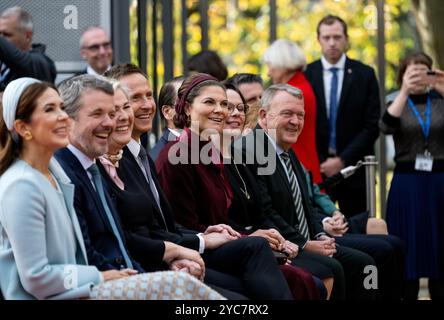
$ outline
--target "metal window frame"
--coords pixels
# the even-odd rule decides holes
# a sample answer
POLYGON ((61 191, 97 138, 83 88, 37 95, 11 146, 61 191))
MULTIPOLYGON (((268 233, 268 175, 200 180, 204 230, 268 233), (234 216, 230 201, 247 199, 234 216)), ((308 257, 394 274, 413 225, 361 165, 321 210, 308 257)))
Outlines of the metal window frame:
POLYGON ((111 36, 113 41, 114 61, 115 64, 126 62, 130 61, 130 43, 129 36, 130 32, 129 28, 129 20, 130 22, 129 14, 130 0, 112 0, 111 5, 111 13, 112 19, 111 28, 111 36))
MULTIPOLYGON (((377 18, 378 38, 377 42, 378 52, 378 76, 380 92, 381 116, 385 111, 385 98, 386 94, 385 85, 385 78, 386 74, 385 69, 386 64, 385 45, 385 4, 385 0, 376 0, 377 12, 377 18)), ((386 141, 384 135, 380 134, 379 143, 379 153, 380 157, 378 166, 379 172, 379 198, 382 219, 386 217, 386 196, 387 192, 386 188, 387 176, 386 149, 386 141)))

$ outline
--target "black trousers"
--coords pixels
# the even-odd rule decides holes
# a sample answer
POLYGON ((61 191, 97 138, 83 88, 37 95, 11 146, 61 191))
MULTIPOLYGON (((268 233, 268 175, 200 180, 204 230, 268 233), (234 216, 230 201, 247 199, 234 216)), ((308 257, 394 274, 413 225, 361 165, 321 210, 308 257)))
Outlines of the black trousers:
POLYGON ((369 216, 369 212, 368 211, 364 211, 351 217, 347 219, 349 230, 348 228, 347 234, 366 234, 367 230, 367 225, 369 216))
POLYGON ((334 284, 331 296, 331 300, 373 300, 375 296, 374 290, 367 290, 364 286, 364 281, 365 277, 364 268, 368 265, 375 265, 374 259, 365 253, 345 246, 337 245, 337 252, 332 258, 305 251, 300 252, 298 256, 293 260, 292 264, 305 269, 313 274, 313 275, 322 279, 333 276, 334 278, 334 284))
POLYGON ((356 249, 366 253, 372 257, 375 261, 378 273, 378 283, 377 298, 383 300, 400 300, 402 296, 403 277, 404 269, 404 259, 405 251, 403 242, 398 237, 387 235, 371 235, 347 234, 342 237, 336 237, 336 242, 341 245, 356 249))
POLYGON ((291 300, 293 299, 290 289, 284 276, 280 269, 269 245, 266 239, 259 237, 248 237, 229 242, 214 250, 206 250, 203 257, 207 267, 231 277, 230 283, 224 282, 227 277, 210 280, 215 285, 239 293, 246 296, 251 299, 266 300, 291 300))
POLYGON ((335 259, 320 255, 315 253, 309 252, 304 250, 299 252, 298 256, 292 260, 292 265, 299 267, 309 272, 314 276, 321 279, 325 279, 330 277, 334 277, 334 283, 333 290, 331 296, 331 300, 345 300, 345 277, 343 268, 339 261, 335 259))
POLYGON ((444 301, 444 279, 430 279, 429 277, 428 286, 429 290, 431 299, 434 300, 444 301))
POLYGON ((247 300, 245 289, 241 279, 212 269, 206 268, 204 283, 206 284, 216 291, 229 300, 247 300))
POLYGON ((338 201, 338 204, 341 211, 347 218, 349 218, 355 215, 363 212, 367 210, 366 199, 365 172, 362 168, 349 178, 342 181, 338 184, 330 188, 327 188, 326 191, 333 201, 338 201))

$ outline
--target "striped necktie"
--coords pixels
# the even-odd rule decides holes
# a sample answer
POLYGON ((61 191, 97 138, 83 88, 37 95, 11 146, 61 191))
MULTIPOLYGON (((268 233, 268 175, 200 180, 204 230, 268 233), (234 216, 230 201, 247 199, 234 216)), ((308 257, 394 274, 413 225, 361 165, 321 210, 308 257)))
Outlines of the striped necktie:
POLYGON ((285 164, 288 173, 289 181, 295 206, 295 210, 297 218, 299 225, 299 230, 302 235, 308 240, 310 239, 308 224, 305 216, 304 211, 301 192, 297 180, 296 175, 293 169, 289 155, 287 152, 283 152, 280 156, 285 164))

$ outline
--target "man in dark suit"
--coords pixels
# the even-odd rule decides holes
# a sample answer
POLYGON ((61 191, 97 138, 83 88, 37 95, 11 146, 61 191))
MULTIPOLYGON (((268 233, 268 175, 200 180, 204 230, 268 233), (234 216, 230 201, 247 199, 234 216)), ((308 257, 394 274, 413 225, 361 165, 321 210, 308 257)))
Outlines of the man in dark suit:
POLYGON ((108 146, 108 138, 115 126, 115 111, 112 85, 108 82, 91 75, 83 75, 66 80, 59 87, 66 111, 72 119, 72 125, 69 135, 70 143, 67 148, 57 151, 56 157, 75 186, 74 204, 84 238, 89 263, 96 266, 101 270, 120 270, 118 277, 127 276, 138 272, 162 270, 161 265, 165 262, 171 269, 182 259, 193 261, 199 265, 194 274, 200 278, 204 273, 204 264, 198 252, 178 246, 170 242, 158 240, 145 239, 143 243, 138 239, 134 239, 122 229, 118 215, 107 192, 103 187, 101 177, 95 162, 96 158, 107 152, 108 146), (127 248, 127 243, 137 242, 145 252, 146 258, 143 269, 131 256, 127 248))
MULTIPOLYGON (((369 265, 375 265, 374 260, 363 252, 342 246, 336 245, 335 240, 325 234, 309 201, 307 181, 302 167, 291 147, 296 141, 303 127, 305 113, 301 90, 285 84, 278 84, 270 87, 263 93, 258 125, 249 136, 244 137, 240 143, 243 151, 243 161, 251 170, 256 177, 261 194, 264 211, 267 216, 274 224, 276 229, 280 231, 283 237, 299 246, 300 252, 293 263, 304 267, 316 274, 319 264, 331 269, 334 273, 337 284, 341 286, 340 272, 345 273, 347 299, 371 299, 375 296, 373 290, 364 289, 364 268, 369 265), (338 262, 340 266, 340 271, 335 270, 338 262)), ((337 298, 337 288, 333 287, 332 298, 337 298)))
POLYGON ((115 125, 113 99, 113 90, 110 84, 97 80, 93 77, 76 77, 61 84, 59 88, 67 113, 75 120, 71 123, 73 127, 70 133, 70 145, 66 148, 60 150, 56 153, 56 157, 75 186, 75 197, 74 204, 85 240, 89 263, 96 266, 101 270, 132 268, 141 271, 142 269, 129 255, 120 244, 123 240, 123 233, 116 221, 115 212, 111 209, 111 217, 107 216, 104 205, 97 193, 97 188, 94 184, 92 174, 87 171, 94 164, 95 160, 107 147, 106 138, 112 131, 115 125), (80 90, 81 85, 85 87, 88 91, 82 94, 80 90), (113 222, 117 229, 115 233, 112 229, 113 222), (90 114, 96 113, 96 119, 90 114))
POLYGON ((184 80, 184 76, 179 76, 165 83, 162 87, 159 93, 159 97, 160 115, 161 120, 163 129, 163 134, 157 142, 155 146, 150 150, 149 154, 153 161, 155 161, 160 153, 168 142, 176 140, 180 135, 180 131, 175 125, 173 120, 175 113, 175 104, 177 97, 178 90, 184 80))
MULTIPOLYGON (((147 203, 145 211, 139 214, 144 215, 151 214, 155 220, 156 230, 151 226, 149 232, 152 237, 171 241, 199 251, 204 259, 206 266, 219 274, 213 273, 211 281, 220 286, 242 293, 251 298, 266 299, 291 299, 291 293, 268 244, 264 239, 255 237, 238 239, 223 236, 226 232, 237 234, 231 227, 224 225, 209 226, 203 234, 185 228, 174 221, 172 210, 159 182, 153 161, 140 144, 141 135, 151 130, 156 107, 146 76, 139 67, 129 64, 124 64, 113 67, 106 75, 119 81, 129 88, 129 100, 135 116, 132 139, 124 150, 122 159, 118 169, 119 176, 125 184, 137 184, 149 192, 151 204, 147 203), (227 275, 232 278, 227 283, 227 275)), ((135 220, 130 223, 137 224, 135 220)))
MULTIPOLYGON (((338 173, 342 168, 355 164, 365 156, 374 154, 373 146, 379 134, 378 123, 380 112, 380 105, 378 84, 373 69, 368 66, 347 57, 345 53, 348 45, 347 25, 340 17, 328 15, 318 23, 317 33, 322 52, 321 59, 309 64, 305 73, 314 90, 317 102, 316 137, 317 147, 321 165, 321 172, 326 178, 338 173)), ((364 171, 360 170, 354 175, 328 191, 333 200, 338 200, 341 211, 348 217, 366 211, 366 200, 365 177, 364 171)))

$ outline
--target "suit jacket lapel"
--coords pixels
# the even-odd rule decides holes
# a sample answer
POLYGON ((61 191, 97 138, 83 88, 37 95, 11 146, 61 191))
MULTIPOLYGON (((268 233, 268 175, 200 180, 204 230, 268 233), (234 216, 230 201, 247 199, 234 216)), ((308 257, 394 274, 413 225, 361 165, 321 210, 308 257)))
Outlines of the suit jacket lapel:
POLYGON ((317 101, 317 106, 321 108, 325 113, 326 111, 326 104, 325 93, 324 82, 323 69, 322 64, 320 60, 318 60, 315 65, 315 72, 313 73, 313 77, 314 87, 318 88, 319 95, 320 101, 317 101))
POLYGON ((298 181, 300 192, 301 190, 302 202, 304 209, 305 215, 305 219, 306 218, 310 234, 313 235, 314 232, 312 227, 310 210, 309 203, 309 199, 308 190, 302 186, 307 186, 306 182, 305 184, 306 178, 299 161, 292 149, 289 153, 290 157, 292 166, 298 181))
POLYGON ((341 93, 340 96, 340 102, 338 106, 338 113, 337 117, 339 118, 340 113, 342 112, 343 106, 344 106, 346 97, 347 97, 353 81, 353 70, 350 65, 350 61, 347 57, 344 70, 344 76, 341 93))
POLYGON ((277 171, 280 176, 281 181, 284 181, 284 183, 290 195, 292 195, 292 192, 288 177, 286 172, 280 160, 278 158, 276 162, 277 162, 276 167, 277 171))
POLYGON ((306 205, 308 197, 307 191, 303 186, 306 179, 306 178, 303 172, 301 172, 300 167, 295 164, 299 161, 294 153, 290 151, 289 153, 291 161, 292 166, 298 181, 299 188, 301 191, 303 202, 305 203, 304 205, 306 208, 306 205))
MULTIPOLYGON (((275 156, 276 170, 277 174, 280 175, 280 181, 284 181, 284 183, 286 187, 289 194, 292 194, 291 188, 287 174, 276 152, 270 139, 267 135, 263 134, 264 139, 263 143, 265 152, 273 152, 275 156)), ((259 130, 263 131, 263 130, 260 126, 254 131, 259 130)))
POLYGON ((171 141, 169 141, 170 135, 174 135, 167 129, 165 129, 161 138, 161 141, 162 139, 165 145, 166 145, 166 144, 171 141))
MULTIPOLYGON (((143 182, 144 186, 149 190, 150 187, 148 182, 146 179, 144 174, 137 161, 127 146, 126 145, 123 149, 123 157, 129 162, 133 169, 135 174, 140 177, 140 181, 143 182)), ((152 197, 151 195, 150 193, 150 197, 152 197)))
POLYGON ((131 165, 134 171, 139 173, 141 182, 143 183, 144 188, 146 188, 147 194, 150 198, 152 202, 152 206, 155 211, 156 217, 159 223, 163 224, 164 218, 167 225, 162 226, 164 227, 162 228, 169 229, 173 228, 174 222, 171 221, 170 216, 166 211, 165 206, 166 201, 159 183, 156 177, 156 172, 151 158, 148 159, 150 167, 151 173, 152 178, 155 186, 159 194, 160 205, 162 206, 163 217, 162 219, 162 214, 159 210, 149 185, 140 167, 130 150, 126 146, 123 149, 123 155, 131 165))
MULTIPOLYGON (((323 68, 321 60, 317 60, 317 61, 313 63, 312 69, 309 74, 310 76, 310 82, 315 93, 316 101, 316 139, 320 141, 317 143, 318 152, 323 149, 324 144, 328 149, 329 125, 329 118, 327 112, 326 104, 324 83, 323 68)), ((323 153, 321 152, 318 156, 322 157, 323 153)))
MULTIPOLYGON (((173 218, 172 217, 172 210, 160 184, 160 183, 157 177, 157 173, 154 162, 150 157, 149 160, 151 171, 151 175, 155 186, 158 192, 159 196, 159 200, 164 219, 168 226, 167 227, 171 230, 169 231, 174 230, 175 226, 175 222, 173 218)), ((161 214, 159 211, 159 215, 161 214)), ((157 212, 157 207, 156 210, 157 212)))
POLYGON ((314 65, 314 72, 312 73, 313 85, 312 83, 313 88, 317 88, 318 95, 318 99, 316 102, 317 108, 316 112, 317 112, 319 117, 322 117, 326 122, 328 118, 327 116, 326 103, 324 83, 323 68, 321 61, 322 60, 318 60, 314 65))
POLYGON ((63 195, 67 209, 71 219, 74 231, 83 261, 84 264, 88 264, 86 249, 84 243, 83 236, 78 220, 73 204, 74 200, 74 194, 75 188, 64 171, 55 159, 52 159, 50 163, 49 168, 52 173, 57 181, 59 185, 63 195))
MULTIPOLYGON (((103 206, 99 197, 97 193, 92 185, 91 181, 88 176, 86 171, 81 164, 77 158, 67 147, 64 151, 66 151, 65 155, 71 158, 68 162, 77 178, 81 181, 83 185, 88 191, 92 195, 91 199, 95 202, 95 206, 99 208, 103 206)), ((111 230, 112 230, 111 226, 104 210, 99 210, 99 214, 104 224, 111 230)))
POLYGON ((133 157, 131 152, 127 146, 126 146, 122 149, 123 151, 122 157, 123 156, 129 159, 129 156, 133 157))

